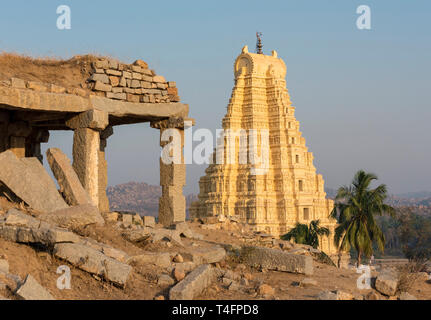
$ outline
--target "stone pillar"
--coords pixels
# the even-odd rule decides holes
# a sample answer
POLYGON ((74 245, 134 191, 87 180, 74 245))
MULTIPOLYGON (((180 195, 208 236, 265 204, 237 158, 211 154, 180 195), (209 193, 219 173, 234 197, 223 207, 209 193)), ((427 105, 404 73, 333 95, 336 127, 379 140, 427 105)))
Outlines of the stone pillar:
POLYGON ((160 184, 162 187, 162 195, 159 201, 159 222, 166 226, 170 225, 177 222, 185 221, 186 215, 186 207, 185 198, 183 194, 183 187, 186 181, 186 170, 183 153, 184 141, 184 118, 170 118, 170 119, 152 122, 151 127, 156 128, 160 130, 160 146, 163 148, 169 144, 174 142, 172 137, 169 141, 162 141, 162 136, 165 131, 169 129, 176 129, 180 137, 180 141, 176 141, 181 144, 172 147, 180 147, 180 163, 174 163, 166 164, 162 157, 160 160, 160 184))
POLYGON ((99 207, 99 163, 100 141, 100 132, 108 126, 109 121, 107 113, 99 110, 90 110, 73 117, 66 122, 66 125, 74 130, 73 153, 73 167, 77 174, 80 181, 85 189, 88 193, 94 205, 99 207))
POLYGON ((7 134, 9 138, 9 144, 8 148, 19 158, 24 158, 26 155, 26 139, 30 134, 32 130, 28 123, 21 121, 9 123, 7 131, 7 134))
POLYGON ((43 156, 41 152, 41 143, 47 143, 49 140, 49 135, 50 135, 48 130, 44 130, 36 129, 35 130, 34 127, 32 132, 26 140, 26 157, 36 157, 42 164, 43 162, 43 156))
POLYGON ((109 202, 108 198, 106 194, 106 190, 108 185, 108 170, 107 162, 105 156, 105 149, 107 145, 107 140, 113 133, 113 127, 109 125, 106 129, 101 132, 100 137, 99 161, 99 210, 102 212, 109 212, 110 210, 109 202))

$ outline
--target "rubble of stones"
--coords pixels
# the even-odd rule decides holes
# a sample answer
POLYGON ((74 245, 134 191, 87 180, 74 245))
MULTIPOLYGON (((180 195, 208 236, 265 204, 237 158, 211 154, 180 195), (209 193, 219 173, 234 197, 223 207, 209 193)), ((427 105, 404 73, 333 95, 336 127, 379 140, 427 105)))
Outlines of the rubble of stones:
POLYGON ((131 65, 122 64, 114 60, 101 59, 93 63, 93 68, 94 72, 89 79, 90 83, 90 88, 99 95, 112 99, 121 100, 138 103, 149 103, 176 102, 180 101, 175 82, 167 82, 163 76, 156 75, 154 70, 150 70, 145 62, 141 60, 137 60, 131 65))
MULTIPOLYGON (((153 266, 157 272, 154 283, 164 290, 153 299, 189 300, 198 298, 209 292, 216 296, 221 288, 233 293, 242 293, 257 299, 277 299, 278 287, 274 288, 253 275, 254 272, 265 272, 272 271, 293 273, 305 276, 298 286, 303 287, 317 287, 319 283, 314 278, 316 261, 322 252, 309 246, 295 244, 252 229, 249 225, 241 223, 236 217, 219 216, 196 219, 192 222, 178 222, 168 226, 161 226, 153 216, 140 216, 136 213, 118 212, 100 212, 93 204, 80 183, 72 166, 60 149, 49 149, 47 153, 50 165, 59 186, 60 191, 39 161, 31 158, 17 158, 11 151, 0 153, 0 165, 6 170, 0 170, 0 182, 26 204, 5 210, 0 209, 0 239, 26 245, 36 245, 58 260, 90 274, 94 279, 107 282, 121 289, 126 288, 135 268, 153 266), (91 225, 113 228, 125 240, 141 249, 138 254, 130 255, 124 251, 88 236, 83 236, 78 230, 91 225), (224 230, 241 240, 242 246, 207 241, 204 235, 191 229, 191 223, 197 224, 203 233, 209 230, 224 230), (148 244, 158 245, 157 251, 146 249, 148 244)), ((31 273, 22 278, 10 272, 8 258, 0 251, 0 299, 5 299, 2 295, 6 290, 8 298, 31 300, 61 299, 39 284, 31 273)), ((344 291, 322 291, 314 298, 327 300, 376 299, 386 297, 404 300, 416 298, 408 293, 399 291, 399 274, 382 270, 375 280, 374 290, 367 295, 356 296, 344 291)))
POLYGON ((54 84, 44 83, 37 81, 28 81, 14 77, 9 80, 0 81, 0 85, 20 89, 29 89, 35 91, 62 94, 66 93, 86 97, 90 95, 95 95, 111 99, 136 103, 160 103, 179 102, 178 90, 174 81, 166 81, 164 77, 156 74, 154 70, 149 69, 147 63, 141 60, 137 60, 132 64, 124 64, 112 59, 99 59, 92 63, 92 72, 85 84, 81 84, 81 87, 67 88, 54 84))

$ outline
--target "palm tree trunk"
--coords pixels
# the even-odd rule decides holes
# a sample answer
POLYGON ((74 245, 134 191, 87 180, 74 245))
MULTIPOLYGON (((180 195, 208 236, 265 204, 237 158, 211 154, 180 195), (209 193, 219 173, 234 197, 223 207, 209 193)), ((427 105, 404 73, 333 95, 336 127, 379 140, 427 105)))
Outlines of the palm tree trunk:
POLYGON ((362 255, 361 251, 358 252, 357 266, 358 268, 361 264, 361 255, 362 255))

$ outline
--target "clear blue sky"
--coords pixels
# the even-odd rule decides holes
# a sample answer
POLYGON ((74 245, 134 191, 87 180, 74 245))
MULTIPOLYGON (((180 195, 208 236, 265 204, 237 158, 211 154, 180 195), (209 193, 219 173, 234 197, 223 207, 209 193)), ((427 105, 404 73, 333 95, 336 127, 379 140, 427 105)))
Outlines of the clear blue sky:
MULTIPOLYGON (((368 1, 325 0, 313 1, 85 1, 30 1, 14 0, 0 3, 0 49, 38 56, 54 56, 67 58, 77 54, 94 53, 112 56, 129 63, 140 57, 159 73, 177 82, 182 100, 190 105, 192 117, 196 118, 198 126, 214 130, 220 127, 233 84, 233 62, 244 44, 254 47, 256 30, 263 32, 264 51, 277 50, 280 57, 286 62, 288 70, 288 88, 309 149, 314 153, 316 170, 323 175, 327 186, 334 188, 349 182, 355 171, 361 168, 375 172, 393 193, 424 190, 431 190, 431 135, 430 130, 431 108, 431 2, 390 0, 368 1), (72 29, 61 31, 56 28, 56 7, 63 4, 70 5, 72 12, 72 29), (356 8, 363 4, 371 6, 371 30, 357 30, 356 25, 356 8)), ((116 133, 108 142, 109 180, 111 185, 132 180, 158 184, 158 133, 146 124, 117 128, 116 133)), ((66 133, 54 133, 48 145, 59 147, 71 154, 71 135, 66 133)), ((186 193, 197 192, 197 181, 205 167, 189 166, 186 193)))

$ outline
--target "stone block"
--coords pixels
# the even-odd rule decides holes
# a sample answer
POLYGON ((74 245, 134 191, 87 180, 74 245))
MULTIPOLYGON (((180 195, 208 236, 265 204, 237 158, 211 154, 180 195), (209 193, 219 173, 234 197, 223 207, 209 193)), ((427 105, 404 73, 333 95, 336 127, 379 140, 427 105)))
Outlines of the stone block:
POLYGON ((127 94, 127 101, 135 103, 139 103, 140 101, 140 96, 135 94, 127 94))
POLYGON ((175 87, 168 87, 167 89, 167 93, 170 95, 178 95, 178 89, 175 87))
POLYGON ((109 64, 107 60, 105 59, 101 60, 99 60, 95 62, 95 66, 96 68, 105 69, 109 68, 109 64))
POLYGON ((169 81, 168 83, 168 87, 171 88, 176 88, 176 82, 172 81, 169 81))
POLYGON ((61 94, 66 92, 66 88, 53 84, 50 84, 49 87, 49 91, 53 93, 56 93, 61 94))
POLYGON ((79 244, 93 248, 107 256, 121 262, 126 263, 129 258, 129 256, 123 251, 112 247, 103 243, 100 243, 90 238, 85 238, 87 239, 82 239, 82 240, 79 244))
POLYGON ((157 75, 153 77, 153 82, 158 83, 166 83, 166 81, 164 77, 159 75, 157 75))
POLYGON ((124 87, 128 86, 127 85, 127 82, 125 77, 123 76, 122 76, 119 81, 119 86, 124 87))
POLYGON ((110 69, 118 69, 119 64, 118 61, 117 61, 113 59, 109 59, 108 61, 108 65, 110 69))
POLYGON ((88 194, 83 187, 76 173, 67 157, 60 149, 56 148, 49 148, 46 153, 48 162, 55 177, 60 187, 60 191, 63 195, 69 205, 74 206, 79 205, 90 204, 91 200, 88 194))
POLYGON ((162 268, 168 268, 172 263, 170 254, 165 252, 146 252, 139 255, 130 257, 127 261, 127 264, 139 265, 143 265, 152 264, 162 268))
POLYGON ((4 222, 0 224, 0 237, 1 237, 8 241, 23 243, 37 243, 51 246, 57 243, 68 242, 76 243, 80 241, 78 236, 68 230, 53 226, 49 223, 43 222, 19 211, 15 209, 10 209, 4 222))
POLYGON ((160 161, 160 185, 165 186, 184 186, 186 182, 186 169, 185 164, 165 164, 161 158, 160 161))
POLYGON ((132 75, 132 79, 141 80, 142 80, 142 76, 141 73, 133 72, 132 75))
POLYGON ((390 296, 394 296, 396 293, 398 287, 398 283, 399 279, 397 272, 392 270, 383 270, 377 277, 375 282, 375 286, 376 290, 385 295, 390 296))
POLYGON ((152 88, 151 84, 153 80, 152 76, 146 75, 142 75, 142 81, 144 81, 150 83, 150 86, 147 88, 152 88))
POLYGON ((153 216, 143 216, 142 218, 143 224, 144 226, 154 228, 155 226, 155 217, 153 216))
POLYGON ((129 265, 118 261, 109 257, 93 248, 79 244, 73 244, 66 243, 55 245, 53 255, 68 262, 82 270, 103 277, 107 280, 119 286, 123 287, 125 286, 130 273, 132 269, 129 265))
POLYGON ((104 111, 102 111, 95 109, 90 110, 79 114, 66 121, 67 126, 73 129, 84 128, 88 128, 96 130, 103 130, 108 126, 109 122, 108 113, 104 111))
POLYGON ((142 72, 142 68, 138 65, 132 65, 131 68, 134 72, 140 73, 142 72))
POLYGON ((133 88, 138 88, 142 85, 140 84, 141 82, 139 80, 133 79, 131 82, 131 83, 130 87, 133 88))
POLYGON ((167 227, 177 222, 185 221, 185 206, 186 208, 185 198, 182 192, 182 186, 177 187, 167 186, 162 186, 162 195, 159 200, 159 222, 167 227))
POLYGON ((218 246, 213 246, 215 247, 210 247, 191 249, 188 251, 184 251, 180 253, 186 260, 191 261, 196 265, 205 264, 216 263, 222 261, 226 256, 226 252, 223 248, 218 246))
POLYGON ((84 204, 67 208, 48 213, 45 213, 38 216, 39 219, 47 222, 54 225, 72 230, 75 230, 81 227, 94 224, 104 225, 104 220, 100 214, 98 208, 91 204, 84 204))
POLYGON ((34 81, 29 81, 27 84, 27 88, 36 91, 44 92, 48 91, 47 85, 46 87, 43 83, 42 83, 34 81))
POLYGON ((11 78, 11 86, 14 88, 25 89, 26 87, 26 82, 24 80, 17 78, 13 78, 15 77, 11 78))
MULTIPOLYGON (((109 77, 105 74, 93 73, 89 79, 91 81, 99 82, 105 84, 109 84, 110 82, 110 77, 109 77)), ((106 90, 102 90, 100 91, 104 91, 106 90)))
POLYGON ((119 93, 107 92, 106 97, 111 99, 122 100, 126 100, 127 98, 127 97, 126 93, 119 93))
POLYGON ((122 93, 124 92, 124 88, 120 87, 114 87, 113 86, 112 91, 114 94, 118 93, 122 93))
POLYGON ((144 89, 150 89, 151 87, 151 82, 145 81, 141 81, 141 87, 144 89))
POLYGON ((119 85, 119 77, 115 76, 109 76, 109 81, 111 85, 111 86, 115 87, 119 85))
POLYGON ((122 73, 122 77, 126 79, 131 79, 132 77, 132 73, 128 71, 123 71, 122 73))
POLYGON ((148 64, 145 61, 141 60, 137 59, 139 60, 136 60, 133 64, 137 66, 141 66, 139 67, 146 69, 148 68, 148 64))
POLYGON ((272 270, 311 275, 313 274, 313 259, 309 256, 290 254, 278 249, 274 249, 257 247, 243 247, 241 250, 241 256, 240 258, 244 264, 252 267, 263 268, 268 270, 272 270))
POLYGON ((0 181, 4 184, 17 196, 31 207, 36 210, 43 212, 48 212, 68 207, 58 192, 55 184, 38 159, 34 158, 25 158, 19 159, 10 151, 0 153, 0 165, 2 169, 0 172, 0 181))
POLYGON ((217 274, 212 266, 208 264, 200 266, 190 273, 180 282, 171 289, 169 293, 169 300, 192 300, 198 297, 215 279, 217 274))
POLYGON ((106 71, 105 69, 106 74, 116 76, 120 76, 122 75, 122 71, 115 70, 111 69, 107 69, 106 71))
POLYGON ((44 288, 29 274, 24 281, 24 282, 19 288, 16 292, 16 295, 22 299, 27 300, 55 300, 53 296, 44 288))
POLYGON ((112 86, 108 84, 106 84, 100 81, 96 81, 94 84, 93 90, 95 91, 110 92, 112 91, 112 86))

